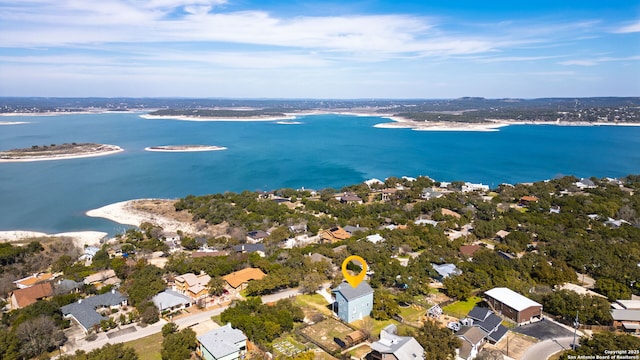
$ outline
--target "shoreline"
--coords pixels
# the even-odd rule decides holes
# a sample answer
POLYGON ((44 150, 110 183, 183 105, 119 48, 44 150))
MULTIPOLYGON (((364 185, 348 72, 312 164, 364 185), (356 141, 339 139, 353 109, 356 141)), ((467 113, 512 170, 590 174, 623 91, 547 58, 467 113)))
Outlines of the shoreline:
POLYGON ((137 202, 148 201, 175 201, 171 199, 134 199, 110 204, 99 208, 90 210, 85 213, 85 216, 102 218, 124 225, 139 226, 144 222, 149 222, 155 225, 161 226, 165 232, 171 232, 175 233, 180 230, 186 233, 197 234, 203 234, 195 225, 183 222, 160 215, 135 209, 133 205, 137 202))
POLYGON ((82 249, 86 246, 99 246, 101 241, 108 236, 108 233, 96 231, 85 231, 67 232, 51 234, 41 232, 20 230, 11 230, 9 231, 0 231, 0 243, 8 242, 9 243, 18 242, 33 238, 45 237, 49 238, 60 237, 67 237, 72 239, 76 247, 82 249))
POLYGON ((177 145, 175 146, 159 146, 145 147, 143 150, 153 152, 199 152, 214 151, 218 151, 227 150, 227 147, 217 146, 207 146, 185 145, 177 145))
POLYGON ((150 120, 163 120, 161 119, 170 120, 188 121, 201 122, 250 122, 263 121, 270 122, 268 121, 287 120, 293 120, 298 117, 290 114, 286 114, 283 116, 272 116, 240 117, 235 118, 225 117, 201 117, 181 115, 156 115, 142 114, 144 115, 139 115, 139 117, 150 120))
POLYGON ((539 125, 562 126, 631 126, 635 127, 640 126, 640 123, 615 123, 593 122, 578 122, 558 121, 554 122, 540 121, 525 121, 505 120, 489 119, 485 122, 477 123, 455 122, 444 121, 436 122, 411 120, 402 117, 377 115, 377 116, 390 119, 394 122, 380 123, 373 126, 377 128, 396 129, 411 129, 415 131, 466 131, 489 132, 499 131, 500 128, 513 125, 539 125))
POLYGON ((62 160, 82 158, 95 157, 111 155, 124 151, 125 150, 115 145, 103 145, 108 147, 110 150, 89 153, 75 154, 62 154, 58 155, 36 156, 27 156, 23 158, 0 158, 0 162, 26 162, 47 161, 62 160))

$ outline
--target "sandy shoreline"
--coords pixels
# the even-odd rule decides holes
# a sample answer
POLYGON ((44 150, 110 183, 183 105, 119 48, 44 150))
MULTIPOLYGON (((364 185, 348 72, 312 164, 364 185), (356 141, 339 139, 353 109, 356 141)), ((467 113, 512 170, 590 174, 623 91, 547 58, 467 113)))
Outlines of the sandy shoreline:
POLYGON ((11 231, 0 231, 0 242, 14 242, 32 238, 43 237, 66 237, 71 238, 75 245, 80 248, 84 248, 85 245, 90 246, 94 246, 99 245, 101 240, 105 238, 108 234, 106 232, 90 231, 69 232, 54 234, 49 234, 41 232, 17 230, 11 231))
POLYGON ((93 153, 79 154, 62 154, 58 155, 38 156, 29 157, 21 158, 0 158, 0 162, 25 162, 46 161, 61 160, 83 158, 111 155, 125 151, 118 146, 112 145, 106 145, 110 150, 102 151, 93 153))
POLYGON ((215 146, 194 146, 190 145, 188 146, 163 146, 145 147, 144 150, 154 152, 195 152, 216 151, 227 150, 227 147, 215 146))
POLYGON ((21 122, 15 121, 11 122, 7 121, 0 121, 0 126, 16 125, 27 124, 30 122, 21 122))
POLYGON ((86 215, 90 217, 95 217, 104 218, 120 224, 138 226, 145 221, 160 226, 167 232, 176 232, 180 230, 186 233, 197 234, 201 233, 195 225, 186 223, 160 215, 138 210, 133 207, 134 202, 145 200, 151 200, 172 201, 167 199, 139 199, 135 200, 124 201, 104 206, 100 208, 87 211, 86 215))

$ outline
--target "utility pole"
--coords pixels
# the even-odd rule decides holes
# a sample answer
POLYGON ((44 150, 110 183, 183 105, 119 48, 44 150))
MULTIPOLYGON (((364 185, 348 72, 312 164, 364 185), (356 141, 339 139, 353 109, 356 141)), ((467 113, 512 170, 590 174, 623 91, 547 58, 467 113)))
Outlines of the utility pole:
POLYGON ((576 348, 576 341, 577 329, 578 329, 580 325, 578 317, 578 312, 580 311, 576 311, 576 315, 575 319, 573 323, 574 329, 574 334, 572 348, 574 351, 576 348))

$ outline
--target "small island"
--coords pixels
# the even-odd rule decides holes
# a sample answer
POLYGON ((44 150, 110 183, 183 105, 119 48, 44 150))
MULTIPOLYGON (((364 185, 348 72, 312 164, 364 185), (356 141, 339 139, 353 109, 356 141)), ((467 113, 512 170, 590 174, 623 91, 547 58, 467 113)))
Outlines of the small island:
POLYGON ((213 151, 225 150, 228 148, 219 146, 199 145, 168 145, 166 146, 153 146, 144 148, 146 151, 169 152, 190 152, 213 151))
POLYGON ((90 143, 77 143, 72 143, 43 145, 35 145, 29 148, 15 149, 4 151, 0 151, 0 162, 17 162, 40 161, 57 160, 100 156, 109 155, 124 151, 118 146, 114 145, 90 143))

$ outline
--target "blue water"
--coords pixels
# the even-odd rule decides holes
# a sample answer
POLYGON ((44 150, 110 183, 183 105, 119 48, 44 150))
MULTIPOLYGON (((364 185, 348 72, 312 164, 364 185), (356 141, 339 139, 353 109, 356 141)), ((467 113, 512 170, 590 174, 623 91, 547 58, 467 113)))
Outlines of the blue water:
POLYGON ((0 230, 29 230, 49 232, 99 230, 114 233, 123 227, 106 220, 86 217, 84 213, 88 210, 123 200, 152 197, 171 198, 228 191, 267 190, 285 187, 320 189, 330 187, 336 188, 374 178, 427 175, 441 181, 459 180, 485 183, 493 187, 504 182, 512 183, 536 181, 564 175, 583 177, 617 177, 640 172, 640 127, 571 127, 532 125, 508 126, 497 132, 428 132, 405 129, 381 129, 372 126, 385 120, 374 117, 358 117, 338 115, 320 115, 301 117, 301 125, 282 125, 275 122, 195 122, 168 120, 145 120, 134 114, 67 115, 48 117, 6 117, 1 121, 28 121, 25 125, 0 126, 0 150, 66 142, 93 142, 120 145, 125 151, 115 155, 91 158, 23 163, 0 163, 0 230), (225 146, 229 150, 208 152, 166 153, 143 151, 146 146, 196 144, 225 146))

